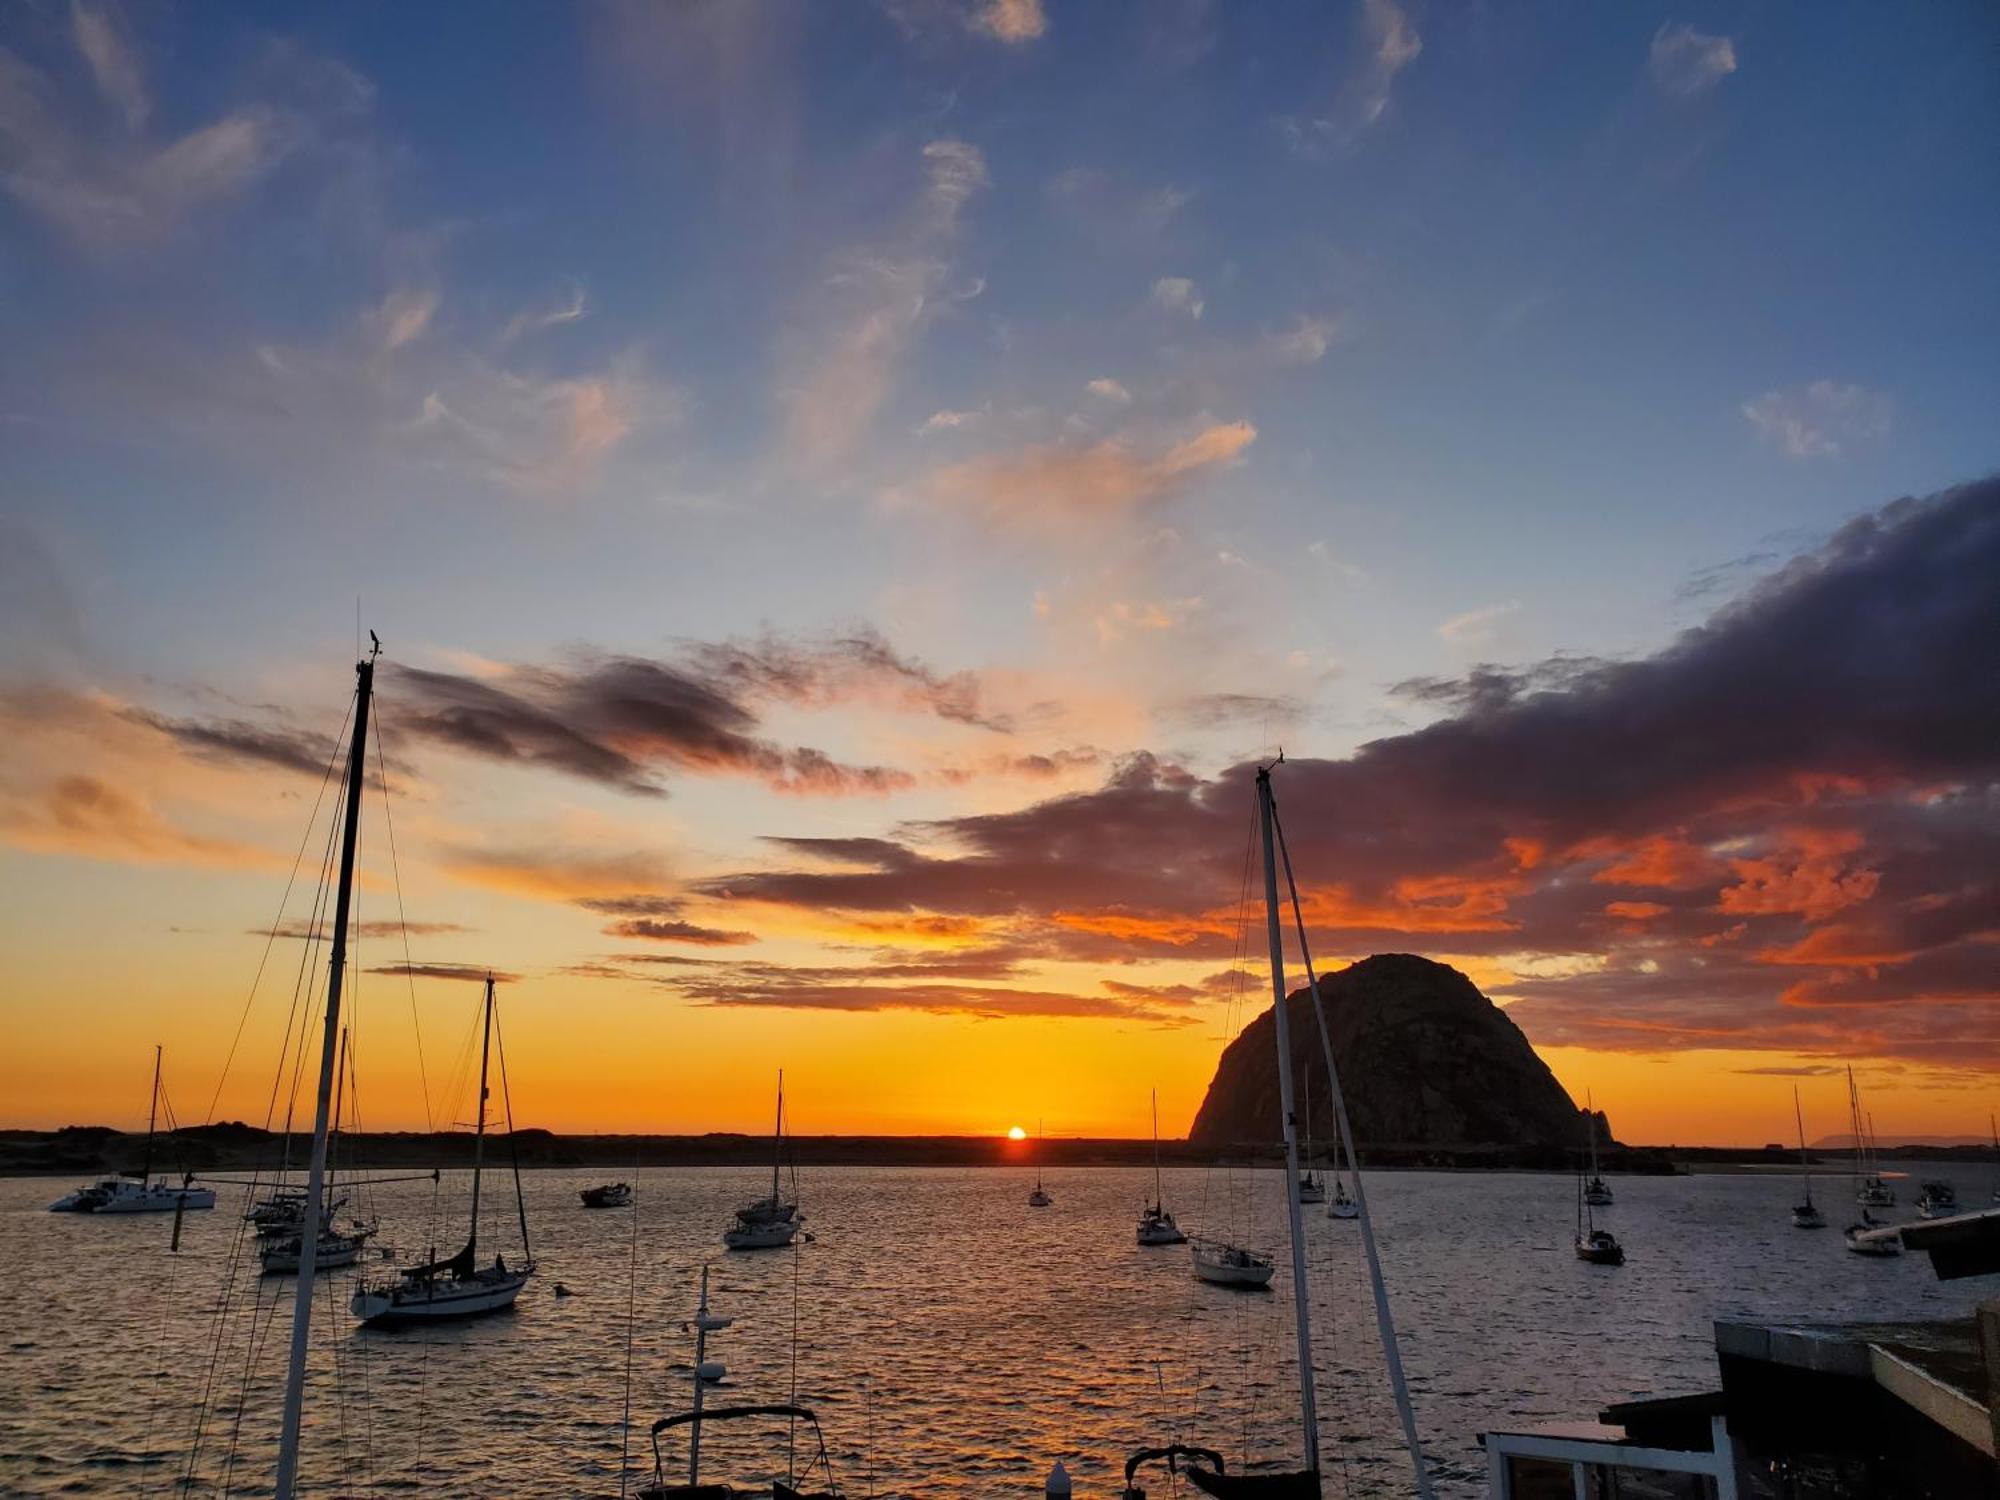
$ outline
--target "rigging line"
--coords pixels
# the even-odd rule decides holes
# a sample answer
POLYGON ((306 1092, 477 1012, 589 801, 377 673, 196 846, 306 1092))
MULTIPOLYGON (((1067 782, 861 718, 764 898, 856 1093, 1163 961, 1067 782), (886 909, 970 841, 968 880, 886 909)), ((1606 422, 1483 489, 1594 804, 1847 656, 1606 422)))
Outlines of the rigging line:
POLYGON ((283 913, 294 884, 334 767, 340 759, 340 747, 345 738, 345 730, 354 709, 351 697, 347 717, 343 719, 342 732, 335 740, 313 809, 295 855, 278 911, 266 936, 266 941, 209 1106, 204 1123, 213 1123, 214 1113, 239 1044, 263 973, 282 925, 283 913))
MULTIPOLYGON (((231 1244, 223 1290, 217 1305, 214 1336, 197 1406, 183 1483, 192 1483, 206 1437, 210 1407, 217 1390, 237 1276, 242 1266, 247 1217, 239 1217, 231 1244)), ((278 1093, 284 1078, 285 1055, 290 1051, 292 1027, 297 1018, 319 938, 325 900, 331 877, 335 826, 330 819, 326 847, 320 863, 319 876, 287 1016, 286 1028, 262 1127, 268 1132, 274 1117, 278 1093)), ((244 1191, 246 1210, 254 1201, 261 1169, 253 1169, 251 1181, 244 1191)), ((288 1162, 289 1131, 284 1145, 288 1162)), ((254 1308, 250 1324, 254 1333, 254 1308)))
POLYGON ((175 1276, 179 1257, 177 1253, 169 1253, 168 1275, 165 1294, 160 1303, 160 1316, 154 1351, 155 1365, 151 1375, 146 1421, 141 1449, 138 1494, 143 1500, 153 1460, 150 1444, 159 1400, 160 1385, 165 1373, 168 1320, 173 1303, 175 1276))
POLYGON ((636 1319, 636 1277, 638 1260, 640 1187, 639 1172, 642 1150, 640 1142, 644 1137, 634 1136, 633 1193, 628 1269, 628 1300, 625 1336, 624 1401, 622 1424, 620 1478, 620 1500, 626 1495, 629 1478, 629 1456, 631 1436, 632 1380, 636 1319))
POLYGON ((1369 1271, 1381 1344, 1420 1500, 1431 1500, 1432 1487, 1407 1387, 1352 1130, 1333 1055, 1317 978, 1314 970, 1296 882, 1274 797, 1270 803, 1273 830, 1283 861, 1312 1007, 1325 1054, 1330 1092, 1341 1137, 1354 1176, 1357 1219, 1369 1271))
POLYGON ((507 1123, 512 1171, 516 1193, 524 1261, 532 1268, 533 1262, 521 1177, 517 1134, 511 1110, 511 1100, 503 1034, 496 1005, 493 1012, 493 1026, 503 1089, 503 1106, 507 1123))
POLYGON ((405 958, 405 975, 409 998, 420 1078, 428 1130, 435 1130, 435 1119, 431 1106, 412 969, 408 927, 393 829, 389 773, 382 737, 380 695, 375 698, 374 728, 376 739, 378 773, 383 793, 381 801, 392 866, 392 876, 396 893, 398 921, 405 958))

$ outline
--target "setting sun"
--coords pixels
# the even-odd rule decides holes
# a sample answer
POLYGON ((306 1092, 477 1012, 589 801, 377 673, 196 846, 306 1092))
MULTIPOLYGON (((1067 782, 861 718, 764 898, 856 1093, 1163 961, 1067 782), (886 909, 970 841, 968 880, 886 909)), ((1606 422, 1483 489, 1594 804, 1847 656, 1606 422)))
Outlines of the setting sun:
POLYGON ((1007 1139, 1014 1141, 1021 1141, 1026 1139, 1027 1133, 1023 1127, 1015 1124, 1007 1133, 1007 1139))

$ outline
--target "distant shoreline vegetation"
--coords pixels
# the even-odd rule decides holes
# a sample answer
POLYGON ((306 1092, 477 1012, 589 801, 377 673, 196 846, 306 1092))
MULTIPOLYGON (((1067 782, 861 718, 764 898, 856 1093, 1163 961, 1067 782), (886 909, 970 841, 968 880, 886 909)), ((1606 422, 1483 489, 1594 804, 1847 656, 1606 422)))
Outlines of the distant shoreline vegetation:
MULTIPOLYGON (((1151 1139, 1075 1138, 1022 1142, 983 1136, 839 1136, 788 1137, 786 1157, 800 1167, 861 1166, 1044 1168, 1151 1165, 1151 1139)), ((561 1134, 530 1128, 488 1137, 489 1158, 545 1169, 724 1166, 768 1164, 768 1137, 741 1133, 690 1135, 561 1134)), ((88 1174, 135 1168, 144 1137, 101 1127, 71 1127, 50 1131, 0 1130, 0 1176, 88 1174)), ((1373 1145, 1361 1143, 1363 1166, 1371 1170, 1572 1171, 1573 1153, 1561 1148, 1493 1145, 1373 1145)), ((162 1169, 210 1172, 277 1168, 284 1153, 283 1135, 240 1124, 180 1129, 163 1138, 162 1169)), ((459 1132, 369 1132, 339 1137, 338 1157, 343 1168, 469 1168, 473 1137, 459 1132)), ((1767 1147, 1612 1147, 1603 1154, 1603 1170, 1631 1175, 1661 1175, 1734 1166, 1797 1170, 1796 1148, 1767 1147)), ((1162 1140, 1162 1161, 1171 1168, 1248 1162, 1275 1167, 1282 1154, 1277 1142, 1214 1147, 1162 1140)), ((1991 1145, 1917 1145, 1880 1150, 1882 1160, 1945 1160, 1970 1164, 2000 1162, 1991 1145)), ((1815 1167, 1836 1174, 1847 1161, 1841 1152, 1815 1147, 1815 1167)), ((292 1166, 302 1166, 306 1137, 293 1140, 292 1166)))

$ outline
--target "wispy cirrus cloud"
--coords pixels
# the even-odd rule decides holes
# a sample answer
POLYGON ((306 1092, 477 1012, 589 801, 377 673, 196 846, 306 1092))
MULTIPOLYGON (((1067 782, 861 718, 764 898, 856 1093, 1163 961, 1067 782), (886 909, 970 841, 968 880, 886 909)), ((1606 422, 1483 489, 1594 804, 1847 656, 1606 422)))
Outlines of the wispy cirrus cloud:
POLYGON ((1879 440, 1887 435, 1893 423, 1894 404, 1887 396, 1857 385, 1821 379, 1799 388, 1769 391, 1741 405, 1743 415, 1764 439, 1777 445, 1791 459, 1835 457, 1856 444, 1879 440))
POLYGON ((1662 24, 1652 39, 1648 53, 1647 72, 1658 92, 1671 99, 1690 99, 1709 92, 1738 68, 1738 62, 1732 38, 1698 32, 1690 24, 1662 24))
POLYGON ((1249 421, 1210 422, 1176 443, 1148 447, 1123 436, 1085 445, 1051 444, 985 456, 942 467, 890 495, 891 503, 920 505, 946 513, 964 515, 1003 529, 1035 531, 1130 515, 1172 497, 1235 463, 1255 440, 1258 431, 1249 421))
POLYGON ((976 146, 961 140, 940 137, 924 146, 919 158, 924 181, 899 227, 881 241, 849 251, 836 259, 821 288, 826 310, 811 346, 793 356, 780 396, 785 413, 785 451, 793 460, 819 470, 846 464, 882 408, 910 348, 953 296, 948 284, 960 222, 968 204, 989 182, 985 158, 976 146))
POLYGON ((1313 111, 1285 117, 1278 122, 1286 142, 1303 156, 1314 157, 1351 149, 1388 113, 1397 77, 1422 54, 1423 40, 1405 10, 1393 0, 1362 0, 1354 12, 1352 58, 1329 102, 1313 111))

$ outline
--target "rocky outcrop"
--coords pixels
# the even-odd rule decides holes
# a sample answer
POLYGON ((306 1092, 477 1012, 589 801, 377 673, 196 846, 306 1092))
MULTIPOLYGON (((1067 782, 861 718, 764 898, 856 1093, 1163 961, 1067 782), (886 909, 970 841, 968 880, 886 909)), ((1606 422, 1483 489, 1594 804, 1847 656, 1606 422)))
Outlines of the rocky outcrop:
MULTIPOLYGON (((1450 1146, 1492 1144, 1516 1147, 1574 1148, 1584 1140, 1580 1111, 1515 1024, 1459 971, 1417 955, 1390 954, 1371 957, 1319 981, 1329 1031, 1355 1136, 1360 1146, 1450 1146)), ((1226 1048, 1189 1136, 1196 1146, 1262 1146, 1281 1135, 1272 1011, 1266 1009, 1226 1048)), ((1316 1135, 1324 1142, 1335 1134, 1322 1049, 1307 990, 1301 988, 1286 1001, 1296 1089, 1310 1079, 1316 1135)), ((1609 1125, 1599 1115, 1600 1140, 1610 1141, 1609 1125)))

